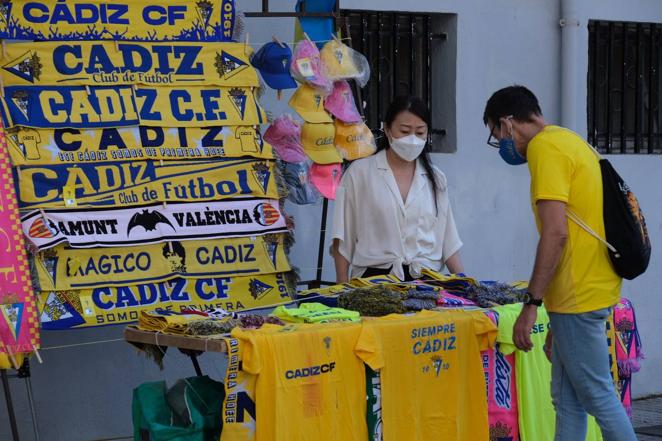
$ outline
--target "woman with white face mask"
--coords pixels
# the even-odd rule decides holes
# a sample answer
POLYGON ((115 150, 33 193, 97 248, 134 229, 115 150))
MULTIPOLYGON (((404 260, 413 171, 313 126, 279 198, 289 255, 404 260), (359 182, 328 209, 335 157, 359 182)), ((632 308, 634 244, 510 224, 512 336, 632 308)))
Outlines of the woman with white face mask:
POLYGON ((348 168, 337 191, 334 209, 332 238, 337 281, 342 284, 352 278, 391 274, 402 280, 410 280, 420 277, 424 267, 441 272, 445 266, 450 273, 464 272, 459 253, 462 243, 457 232, 449 200, 445 175, 431 163, 429 156, 430 144, 430 111, 421 99, 413 97, 396 97, 387 110, 384 123, 384 136, 375 155, 356 161, 348 168))

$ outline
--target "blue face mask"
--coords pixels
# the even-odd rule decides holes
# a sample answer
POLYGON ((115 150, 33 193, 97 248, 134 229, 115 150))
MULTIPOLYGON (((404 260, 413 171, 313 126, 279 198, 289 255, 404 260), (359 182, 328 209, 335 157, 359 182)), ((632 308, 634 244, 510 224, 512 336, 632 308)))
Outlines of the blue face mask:
POLYGON ((515 146, 514 140, 511 138, 504 138, 499 141, 499 153, 502 158, 507 164, 515 166, 516 165, 521 165, 526 163, 527 159, 520 154, 517 150, 515 146))

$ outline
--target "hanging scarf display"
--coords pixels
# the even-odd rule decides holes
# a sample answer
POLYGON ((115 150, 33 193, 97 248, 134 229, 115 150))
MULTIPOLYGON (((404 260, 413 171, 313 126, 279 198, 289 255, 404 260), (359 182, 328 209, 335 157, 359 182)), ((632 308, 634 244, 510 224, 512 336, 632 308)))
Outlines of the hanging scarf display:
POLYGON ((144 40, 215 41, 231 41, 236 18, 234 0, 169 0, 160 4, 145 0, 128 0, 107 2, 102 0, 70 0, 66 1, 46 0, 37 2, 26 0, 3 1, 0 5, 0 39, 31 40, 144 40))
POLYGON ((142 125, 164 127, 202 127, 222 125, 259 125, 266 121, 266 113, 259 107, 252 87, 162 87, 100 86, 87 87, 83 86, 7 86, 2 101, 2 117, 5 127, 20 126, 36 128, 81 128, 85 129, 142 125))
POLYGON ((30 281, 30 273, 25 251, 19 216, 4 131, 0 125, 0 262, 0 353, 5 353, 12 362, 18 363, 14 354, 31 352, 39 347, 40 342, 38 321, 36 304, 30 281))
POLYGON ((101 210, 32 211, 21 218, 24 234, 38 250, 44 250, 63 243, 73 248, 118 247, 157 243, 172 240, 210 239, 228 237, 253 236, 287 231, 285 219, 279 209, 277 200, 251 199, 203 203, 172 203, 165 206, 161 204, 123 209, 101 210))
POLYGON ((135 84, 154 86, 246 86, 259 87, 256 70, 250 66, 251 47, 240 43, 193 43, 171 42, 123 42, 119 43, 105 42, 75 41, 77 42, 64 42, 19 43, 7 45, 4 56, 0 60, 0 76, 5 86, 45 86, 57 84, 63 86, 93 86, 135 84))
POLYGON ((140 126, 128 128, 113 128, 84 130, 78 129, 36 129, 25 127, 17 127, 7 130, 8 145, 13 164, 17 166, 29 165, 72 164, 94 163, 118 161, 155 160, 176 160, 249 157, 264 159, 274 159, 272 147, 264 141, 257 126, 219 126, 200 128, 187 127, 169 128, 140 126))
POLYGON ((54 248, 40 252, 35 261, 42 291, 80 289, 125 286, 168 280, 173 278, 230 277, 276 273, 290 270, 284 247, 284 234, 273 234, 264 236, 196 241, 175 241, 159 244, 154 244, 137 247, 76 249, 60 245, 54 248))
POLYGON ((141 312, 155 309, 177 311, 191 309, 200 311, 220 308, 230 311, 239 311, 256 308, 266 308, 274 304, 288 301, 293 293, 286 280, 286 272, 261 275, 234 277, 186 279, 178 278, 163 282, 143 284, 135 286, 112 288, 97 288, 89 290, 43 291, 39 296, 39 309, 43 330, 61 330, 133 322, 138 321, 141 312))
POLYGON ((16 170, 16 178, 19 183, 19 206, 23 209, 35 208, 116 207, 137 206, 161 202, 183 202, 206 201, 234 198, 260 197, 274 199, 279 197, 274 174, 274 161, 258 161, 243 159, 239 160, 158 163, 153 161, 115 162, 104 164, 81 164, 75 167, 65 165, 24 167, 16 170))

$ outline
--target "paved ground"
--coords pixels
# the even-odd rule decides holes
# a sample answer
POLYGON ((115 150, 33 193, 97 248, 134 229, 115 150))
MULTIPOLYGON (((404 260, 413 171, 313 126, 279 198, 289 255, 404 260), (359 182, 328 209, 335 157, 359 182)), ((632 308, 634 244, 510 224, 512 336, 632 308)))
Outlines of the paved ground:
MULTIPOLYGON (((652 399, 640 400, 633 402, 633 424, 635 428, 649 426, 662 425, 662 397, 652 399)), ((638 435, 639 441, 662 441, 662 437, 642 435, 638 435)))

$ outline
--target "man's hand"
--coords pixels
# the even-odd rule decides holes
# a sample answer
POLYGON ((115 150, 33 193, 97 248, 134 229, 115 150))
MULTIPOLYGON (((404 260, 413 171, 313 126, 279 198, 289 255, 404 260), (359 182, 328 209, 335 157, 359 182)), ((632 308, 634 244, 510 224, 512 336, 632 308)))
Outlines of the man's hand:
POLYGON ((533 348, 533 344, 530 337, 534 325, 537 318, 537 307, 532 305, 524 305, 523 308, 514 325, 513 332, 513 341, 516 347, 521 350, 527 352, 533 348))
POLYGON ((553 335, 551 329, 549 329, 547 334, 546 341, 544 347, 544 351, 547 357, 550 362, 552 361, 552 355, 553 335))

